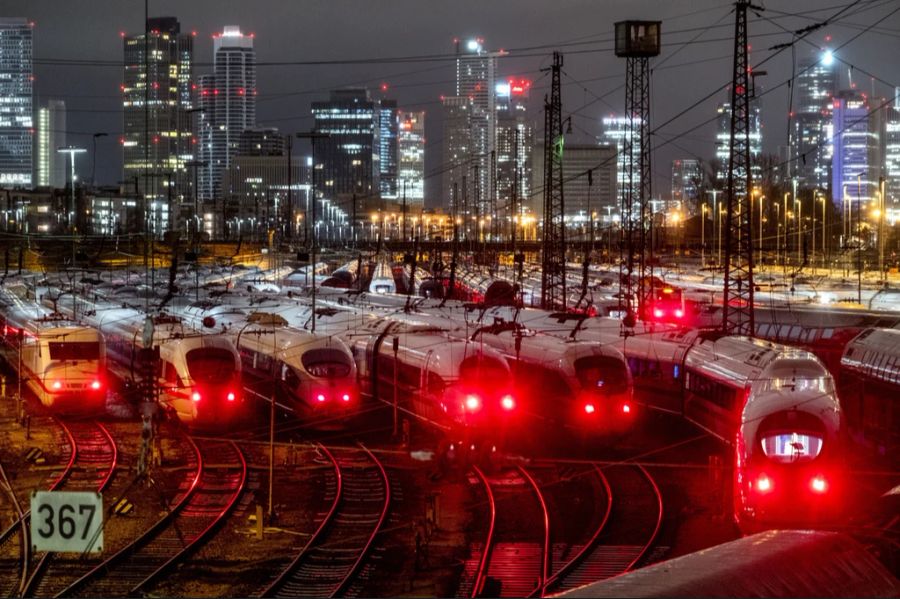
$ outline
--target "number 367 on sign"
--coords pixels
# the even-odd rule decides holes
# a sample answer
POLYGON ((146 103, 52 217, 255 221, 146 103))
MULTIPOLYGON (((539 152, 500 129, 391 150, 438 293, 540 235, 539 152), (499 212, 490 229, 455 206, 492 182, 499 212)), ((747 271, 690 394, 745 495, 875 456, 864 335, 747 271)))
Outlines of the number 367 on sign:
POLYGON ((85 492, 39 491, 31 495, 31 522, 30 533, 34 551, 69 552, 102 552, 103 542, 103 506, 102 497, 99 493, 85 492))

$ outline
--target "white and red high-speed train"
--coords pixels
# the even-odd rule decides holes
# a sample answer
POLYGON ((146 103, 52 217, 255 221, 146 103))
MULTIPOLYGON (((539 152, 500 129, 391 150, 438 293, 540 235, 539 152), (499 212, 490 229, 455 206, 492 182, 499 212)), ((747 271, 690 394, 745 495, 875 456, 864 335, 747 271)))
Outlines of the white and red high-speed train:
POLYGON ((102 413, 105 409, 107 388, 106 379, 106 347, 103 335, 95 329, 44 308, 38 302, 20 297, 4 287, 0 292, 0 331, 2 335, 2 350, 4 357, 42 404, 57 412, 91 414, 102 413))

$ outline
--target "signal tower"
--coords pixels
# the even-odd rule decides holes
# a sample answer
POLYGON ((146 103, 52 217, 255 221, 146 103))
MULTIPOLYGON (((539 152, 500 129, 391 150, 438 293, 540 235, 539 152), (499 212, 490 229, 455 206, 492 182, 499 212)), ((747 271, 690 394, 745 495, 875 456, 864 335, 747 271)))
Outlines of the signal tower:
POLYGON ((762 10, 745 0, 738 0, 736 7, 733 72, 731 95, 732 111, 730 129, 729 162, 727 174, 727 203, 724 258, 723 333, 728 334, 754 335, 754 306, 752 231, 750 142, 750 69, 748 61, 747 9, 762 10))
POLYGON ((649 128, 650 106, 650 82, 649 59, 660 54, 660 21, 621 21, 615 24, 615 51, 617 56, 626 58, 626 117, 628 124, 623 151, 626 176, 626 184, 621 211, 622 230, 625 234, 625 260, 620 265, 620 280, 624 278, 626 297, 634 298, 634 258, 637 253, 639 262, 637 285, 637 313, 633 302, 628 306, 627 325, 633 326, 636 316, 643 317, 652 295, 652 273, 653 253, 651 233, 652 208, 650 203, 651 191, 651 170, 649 128))

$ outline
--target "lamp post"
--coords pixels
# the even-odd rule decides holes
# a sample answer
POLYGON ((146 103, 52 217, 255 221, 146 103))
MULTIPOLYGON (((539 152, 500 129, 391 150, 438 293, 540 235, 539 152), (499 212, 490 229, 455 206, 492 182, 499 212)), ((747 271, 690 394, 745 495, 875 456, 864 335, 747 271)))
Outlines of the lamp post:
POLYGON ((794 203, 797 209, 797 262, 798 270, 802 263, 802 202, 795 195, 794 203))
POLYGON ((858 303, 861 304, 861 291, 862 263, 861 252, 862 248, 861 239, 861 180, 863 173, 859 173, 857 176, 857 221, 856 225, 857 247, 858 291, 858 303))
MULTIPOLYGON (((310 139, 312 154, 312 164, 311 185, 310 190, 313 195, 311 220, 313 221, 313 238, 310 249, 310 263, 312 271, 311 303, 312 307, 311 332, 315 333, 316 287, 315 275, 316 267, 316 252, 318 232, 316 218, 316 161, 315 154, 316 140, 330 138, 329 134, 317 132, 313 130, 306 133, 296 133, 296 137, 302 139, 310 139)), ((288 172, 290 172, 292 166, 289 161, 288 172)), ((305 221, 307 228, 309 225, 309 218, 305 221)), ((290 187, 288 191, 290 194, 290 187)))
POLYGON ((765 198, 764 194, 759 197, 759 236, 758 240, 759 252, 758 264, 760 265, 760 269, 762 269, 763 259, 763 253, 762 249, 763 241, 763 207, 765 198))
POLYGON ((886 208, 885 203, 885 179, 882 175, 879 180, 879 231, 878 235, 879 241, 879 259, 880 281, 883 287, 886 283, 886 274, 884 266, 884 224, 886 208))
MULTIPOLYGON (((717 199, 717 194, 722 193, 721 190, 714 190, 707 190, 705 193, 712 194, 713 198, 713 206, 712 211, 718 219, 718 212, 719 214, 717 199)), ((720 228, 717 232, 717 238, 719 238, 721 231, 720 232, 720 228)), ((720 251, 717 260, 721 261, 721 253, 720 251)), ((719 248, 721 242, 719 239, 719 248)))
POLYGON ((822 243, 823 259, 822 261, 823 269, 828 265, 830 276, 830 264, 828 261, 828 246, 826 234, 826 206, 827 198, 821 194, 819 198, 822 203, 822 243))

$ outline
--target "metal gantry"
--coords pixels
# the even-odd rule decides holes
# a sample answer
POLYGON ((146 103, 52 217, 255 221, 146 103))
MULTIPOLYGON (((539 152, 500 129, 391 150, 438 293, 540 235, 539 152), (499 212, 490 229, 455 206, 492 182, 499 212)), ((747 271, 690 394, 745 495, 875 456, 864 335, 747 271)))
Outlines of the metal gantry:
POLYGON ((565 309, 566 296, 565 263, 566 246, 565 239, 563 176, 562 168, 563 138, 560 77, 563 60, 560 52, 554 52, 552 65, 550 69, 552 78, 550 99, 545 96, 544 198, 542 258, 542 277, 541 304, 543 309, 565 309))
MULTIPOLYGON (((725 334, 752 335, 754 330, 754 306, 751 191, 750 120, 750 68, 748 59, 747 9, 752 5, 744 0, 739 0, 736 5, 733 72, 731 95, 731 116, 729 157, 727 176, 726 223, 725 235, 723 313, 722 329, 725 334)), ((752 6, 756 11, 762 8, 752 6)))

